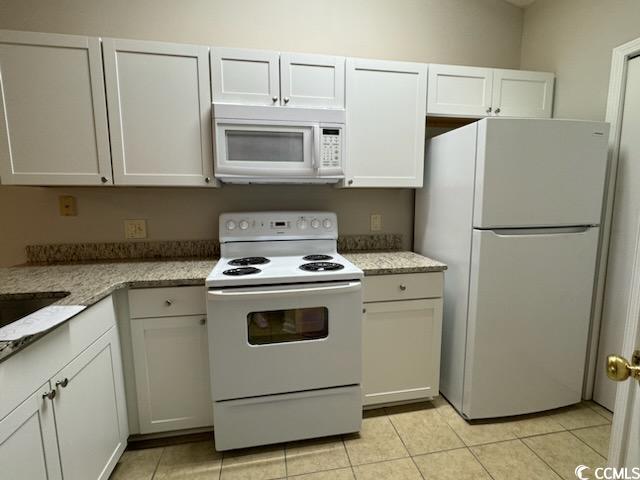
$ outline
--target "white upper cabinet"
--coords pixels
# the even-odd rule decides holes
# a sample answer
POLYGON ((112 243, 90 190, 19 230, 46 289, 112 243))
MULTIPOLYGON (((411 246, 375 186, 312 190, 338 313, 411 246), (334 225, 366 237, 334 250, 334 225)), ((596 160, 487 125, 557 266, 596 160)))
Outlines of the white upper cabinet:
POLYGON ((484 68, 448 65, 430 64, 429 69, 429 80, 427 114, 435 116, 466 117, 502 116, 548 118, 552 115, 554 80, 554 73, 484 68))
POLYGON ((493 77, 493 94, 492 103, 494 114, 501 116, 512 116, 542 118, 550 118, 552 114, 553 93, 554 85, 554 77, 553 73, 495 69, 493 77))
POLYGON ((427 64, 359 59, 347 59, 346 67, 347 155, 345 187, 421 187, 423 183, 427 81, 427 64))
POLYGON ((213 47, 211 53, 211 69, 213 98, 214 102, 256 105, 289 106, 315 108, 344 108, 344 57, 307 54, 281 53, 270 51, 213 47))
POLYGON ((297 107, 311 107, 344 108, 344 91, 345 75, 344 71, 345 61, 344 57, 287 53, 283 53, 280 57, 281 86, 282 104, 297 107))
POLYGON ((114 178, 117 184, 130 185, 214 186, 213 174, 210 82, 208 64, 208 47, 131 40, 103 39, 104 62, 112 148, 114 178))
POLYGON ((24 32, 0 31, 0 181, 5 184, 28 185, 96 185, 112 182, 101 52, 99 39, 90 37, 24 32))
POLYGON ((214 47, 211 51, 211 73, 213 97, 214 102, 233 103, 246 103, 254 105, 272 105, 279 104, 280 95, 279 74, 279 53, 270 51, 214 47))
POLYGON ((475 117, 489 114, 491 110, 493 75, 493 69, 448 65, 429 64, 429 76, 427 114, 434 115, 471 116, 475 117))

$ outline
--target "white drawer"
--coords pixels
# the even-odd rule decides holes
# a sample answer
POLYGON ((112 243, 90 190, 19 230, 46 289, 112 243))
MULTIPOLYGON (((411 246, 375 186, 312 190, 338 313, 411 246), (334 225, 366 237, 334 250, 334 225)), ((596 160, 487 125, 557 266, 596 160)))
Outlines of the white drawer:
POLYGON ((417 273, 369 276, 365 277, 364 282, 364 302, 373 302, 430 298, 438 298, 443 296, 443 272, 429 272, 427 273, 417 273))
POLYGON ((187 286, 183 287, 171 287, 140 289, 133 289, 129 291, 129 305, 131 318, 139 318, 173 316, 197 315, 206 314, 206 309, 205 288, 202 286, 187 286))

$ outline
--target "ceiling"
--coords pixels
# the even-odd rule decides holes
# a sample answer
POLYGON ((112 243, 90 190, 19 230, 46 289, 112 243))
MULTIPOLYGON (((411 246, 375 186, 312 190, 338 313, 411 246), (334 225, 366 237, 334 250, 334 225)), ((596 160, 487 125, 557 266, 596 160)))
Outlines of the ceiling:
POLYGON ((532 4, 536 0, 505 0, 508 2, 519 7, 524 8, 532 4))

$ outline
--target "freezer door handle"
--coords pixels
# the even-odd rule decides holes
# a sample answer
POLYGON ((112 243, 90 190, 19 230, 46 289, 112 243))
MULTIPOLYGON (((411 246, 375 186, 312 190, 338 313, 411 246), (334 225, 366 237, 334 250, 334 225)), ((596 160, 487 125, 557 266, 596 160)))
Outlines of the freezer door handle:
POLYGON ((560 227, 521 228, 508 228, 490 229, 491 232, 499 236, 519 236, 542 235, 560 235, 569 234, 584 233, 593 227, 586 225, 582 226, 560 227))

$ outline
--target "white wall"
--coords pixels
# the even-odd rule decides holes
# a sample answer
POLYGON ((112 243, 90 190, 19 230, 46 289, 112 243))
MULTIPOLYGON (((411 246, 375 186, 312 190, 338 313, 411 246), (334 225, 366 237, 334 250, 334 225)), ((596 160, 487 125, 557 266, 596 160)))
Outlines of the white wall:
POLYGON ((443 62, 502 67, 518 67, 520 59, 520 43, 522 27, 522 10, 500 0, 179 0, 0 0, 0 28, 198 43, 234 47, 246 47, 416 61, 443 62))
MULTIPOLYGON (((317 2, 296 0, 0 0, 0 28, 206 44, 213 45, 324 53, 376 58, 517 68, 519 64, 523 12, 501 0, 324 0, 317 2)), ((122 219, 131 218, 148 218, 148 235, 151 240, 216 238, 215 219, 221 211, 255 209, 327 209, 338 211, 341 233, 368 233, 368 214, 383 213, 383 232, 404 234, 407 249, 411 247, 413 220, 413 190, 340 190, 324 186, 289 187, 275 186, 226 187, 220 190, 136 188, 37 188, 0 186, 0 266, 24 262, 24 245, 38 243, 108 241, 123 241, 122 219), (57 195, 70 194, 77 196, 79 216, 75 217, 58 216, 57 195)))
POLYGON ((522 69, 553 71, 557 73, 554 117, 604 120, 612 49, 617 46, 640 36, 640 0, 538 0, 525 10, 522 43, 522 58, 521 65, 522 69))

